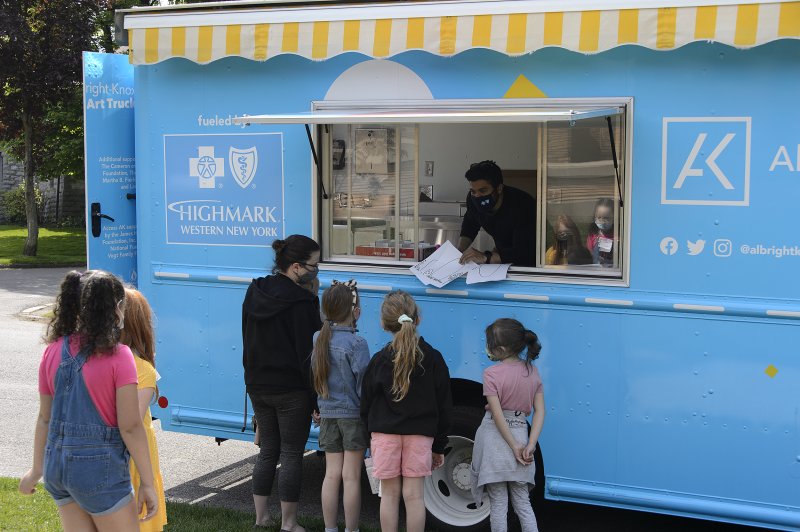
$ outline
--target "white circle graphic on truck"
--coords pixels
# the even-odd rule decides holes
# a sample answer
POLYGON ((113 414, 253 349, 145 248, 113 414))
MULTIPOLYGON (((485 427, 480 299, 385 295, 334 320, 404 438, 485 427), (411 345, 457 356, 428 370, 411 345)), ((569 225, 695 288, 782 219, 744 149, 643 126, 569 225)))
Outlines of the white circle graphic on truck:
POLYGON ((333 82, 326 95, 324 100, 392 100, 415 99, 433 99, 432 93, 426 84, 417 74, 407 67, 396 62, 385 60, 367 60, 351 67, 345 71, 333 82))

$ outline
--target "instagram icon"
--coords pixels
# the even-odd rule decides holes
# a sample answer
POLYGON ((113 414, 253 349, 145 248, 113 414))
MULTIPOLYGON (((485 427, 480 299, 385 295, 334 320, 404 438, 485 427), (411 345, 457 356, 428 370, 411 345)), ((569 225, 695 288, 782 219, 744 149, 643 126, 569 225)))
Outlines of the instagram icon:
POLYGON ((732 252, 732 242, 728 239, 718 239, 714 241, 713 251, 714 249, 714 255, 720 257, 729 257, 732 252))

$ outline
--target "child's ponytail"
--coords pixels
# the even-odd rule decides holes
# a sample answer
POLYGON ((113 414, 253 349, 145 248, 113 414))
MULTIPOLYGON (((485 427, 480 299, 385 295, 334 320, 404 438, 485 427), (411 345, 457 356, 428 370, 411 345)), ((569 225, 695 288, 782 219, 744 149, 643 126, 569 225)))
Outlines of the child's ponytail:
POLYGON ((321 397, 325 399, 329 398, 328 378, 330 370, 329 351, 329 346, 332 335, 331 321, 325 318, 322 328, 319 333, 313 348, 312 364, 313 386, 317 394, 321 397))
POLYGON ((45 340, 49 343, 56 341, 60 337, 73 334, 76 331, 80 305, 81 281, 82 273, 73 270, 67 273, 61 284, 59 293, 56 299, 53 316, 48 325, 45 340))
POLYGON ((525 363, 529 365, 538 358, 542 347, 537 335, 532 330, 525 329, 524 341, 527 346, 525 363))
POLYGON ((394 334, 391 345, 394 356, 393 382, 391 390, 394 401, 399 402, 407 395, 410 385, 410 378, 415 366, 421 365, 423 354, 419 348, 419 338, 416 331, 416 325, 419 319, 419 309, 411 296, 403 291, 392 291, 385 297, 381 311, 382 328, 394 334))
POLYGON ((330 370, 329 347, 332 335, 332 325, 338 324, 352 327, 354 319, 353 314, 358 305, 358 295, 355 281, 350 281, 343 283, 334 280, 332 285, 323 292, 322 299, 322 311, 326 318, 314 344, 311 367, 312 371, 312 385, 318 395, 325 399, 329 397, 328 379, 330 370))

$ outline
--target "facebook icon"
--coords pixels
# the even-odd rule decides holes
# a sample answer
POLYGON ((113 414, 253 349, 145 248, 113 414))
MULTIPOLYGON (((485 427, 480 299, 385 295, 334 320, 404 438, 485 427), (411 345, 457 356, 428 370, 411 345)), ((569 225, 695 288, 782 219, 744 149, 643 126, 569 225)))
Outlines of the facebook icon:
POLYGON ((674 255, 678 250, 678 243, 676 239, 670 236, 661 239, 660 246, 661 252, 665 255, 674 255))

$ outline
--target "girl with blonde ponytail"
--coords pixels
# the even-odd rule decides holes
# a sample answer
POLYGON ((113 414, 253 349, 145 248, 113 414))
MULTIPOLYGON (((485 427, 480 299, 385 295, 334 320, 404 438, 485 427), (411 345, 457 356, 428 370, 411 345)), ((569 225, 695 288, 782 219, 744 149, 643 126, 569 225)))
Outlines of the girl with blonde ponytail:
POLYGON ((371 436, 371 451, 373 462, 373 475, 381 481, 382 496, 380 509, 381 531, 398 531, 399 503, 402 495, 406 511, 406 529, 410 532, 424 531, 425 515, 423 480, 436 468, 442 465, 451 422, 452 406, 449 371, 442 355, 416 333, 420 320, 420 311, 413 298, 403 291, 392 291, 385 297, 381 310, 382 327, 393 335, 393 340, 374 356, 366 370, 361 396, 361 415, 371 436))
POLYGON ((321 498, 326 532, 338 531, 337 526, 340 484, 345 486, 343 496, 346 532, 356 532, 359 528, 362 461, 367 444, 366 431, 360 416, 360 396, 363 376, 370 359, 368 345, 365 339, 357 334, 356 323, 361 314, 360 302, 355 280, 342 283, 334 280, 331 286, 324 291, 322 298, 322 310, 326 318, 320 332, 315 334, 311 365, 313 385, 318 395, 319 412, 314 415, 320 422, 319 444, 326 457, 326 471, 322 486, 321 498))

